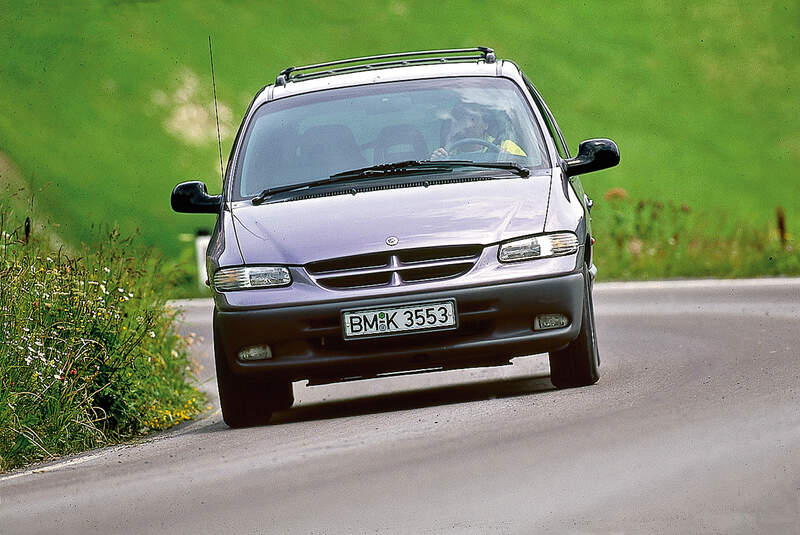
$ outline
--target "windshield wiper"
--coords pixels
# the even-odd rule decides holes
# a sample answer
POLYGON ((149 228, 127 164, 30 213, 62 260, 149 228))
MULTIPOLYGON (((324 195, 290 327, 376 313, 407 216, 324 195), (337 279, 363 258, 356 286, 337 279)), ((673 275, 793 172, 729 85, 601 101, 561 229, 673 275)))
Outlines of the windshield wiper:
POLYGON ((284 192, 303 189, 355 179, 381 177, 393 174, 401 174, 407 172, 448 172, 453 169, 445 166, 429 167, 416 168, 414 165, 423 163, 416 161, 405 161, 389 164, 383 164, 334 174, 329 177, 293 184, 283 185, 265 189, 258 195, 252 199, 252 204, 259 205, 273 195, 284 192))
POLYGON ((395 174, 441 172, 452 172, 452 167, 441 165, 426 166, 425 162, 415 161, 404 161, 390 164, 383 164, 337 173, 329 177, 293 184, 278 186, 266 189, 252 199, 252 203, 256 205, 261 204, 273 195, 284 192, 303 189, 355 179, 376 178, 395 174))
POLYGON ((265 189, 251 201, 255 206, 261 204, 273 195, 284 192, 303 189, 355 179, 374 178, 402 174, 441 172, 452 172, 453 169, 463 167, 474 167, 511 170, 523 177, 529 176, 530 170, 513 162, 474 162, 466 160, 445 160, 437 161, 427 160, 421 161, 409 160, 400 162, 376 165, 337 173, 325 178, 294 184, 283 185, 265 189))
POLYGON ((383 176, 419 172, 448 172, 452 170, 451 166, 443 165, 439 165, 439 162, 410 160, 405 161, 380 164, 337 173, 331 176, 331 178, 360 178, 376 176, 383 176))
POLYGON ((513 171, 523 178, 530 176, 530 169, 526 167, 522 166, 515 162, 477 162, 466 160, 453 160, 431 161, 429 160, 423 163, 444 164, 454 167, 476 167, 492 169, 500 169, 513 171))
POLYGON ((394 163, 377 165, 334 174, 331 178, 339 177, 350 178, 359 178, 371 176, 380 176, 412 172, 450 171, 455 168, 466 167, 474 167, 510 170, 524 177, 530 176, 530 170, 514 162, 477 162, 466 160, 426 160, 420 161, 410 160, 394 163))

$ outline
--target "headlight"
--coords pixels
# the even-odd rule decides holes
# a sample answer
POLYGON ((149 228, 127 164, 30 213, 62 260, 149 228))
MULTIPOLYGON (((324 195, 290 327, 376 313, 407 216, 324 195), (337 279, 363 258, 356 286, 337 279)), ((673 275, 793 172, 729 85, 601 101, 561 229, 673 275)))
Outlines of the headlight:
POLYGON ((261 288, 286 286, 292 283, 290 273, 287 268, 280 266, 254 266, 250 267, 242 266, 241 267, 225 268, 218 270, 214 275, 213 282, 216 289, 222 291, 261 288))
POLYGON ((557 233, 540 235, 516 240, 501 244, 498 253, 498 259, 502 262, 512 262, 573 254, 578 251, 578 239, 576 235, 570 232, 557 233))

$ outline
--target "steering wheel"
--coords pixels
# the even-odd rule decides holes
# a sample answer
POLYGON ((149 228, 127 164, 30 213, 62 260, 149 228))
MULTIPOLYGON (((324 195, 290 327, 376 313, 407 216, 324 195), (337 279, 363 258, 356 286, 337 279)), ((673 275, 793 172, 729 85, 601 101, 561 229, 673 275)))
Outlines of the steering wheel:
POLYGON ((447 145, 443 148, 449 153, 460 146, 467 145, 480 145, 486 148, 491 152, 496 152, 498 153, 502 151, 501 147, 489 141, 478 138, 463 138, 447 145))

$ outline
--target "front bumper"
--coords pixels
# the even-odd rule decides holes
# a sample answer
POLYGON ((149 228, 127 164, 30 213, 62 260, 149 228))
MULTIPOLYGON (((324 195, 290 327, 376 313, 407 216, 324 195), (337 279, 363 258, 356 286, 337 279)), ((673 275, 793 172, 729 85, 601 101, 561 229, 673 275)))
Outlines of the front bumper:
POLYGON ((235 374, 268 374, 294 380, 308 379, 315 382, 374 376, 381 373, 432 368, 456 368, 507 363, 513 357, 556 350, 575 339, 580 329, 584 286, 583 273, 578 272, 554 277, 526 281, 357 300, 237 311, 214 311, 215 344, 219 355, 235 374), (342 337, 341 309, 366 308, 453 298, 457 301, 459 327, 455 330, 346 341, 342 337), (544 313, 560 313, 567 316, 569 324, 563 328, 541 331, 533 331, 534 316, 544 313), (236 357, 245 346, 270 344, 273 356, 271 360, 243 362, 236 357))

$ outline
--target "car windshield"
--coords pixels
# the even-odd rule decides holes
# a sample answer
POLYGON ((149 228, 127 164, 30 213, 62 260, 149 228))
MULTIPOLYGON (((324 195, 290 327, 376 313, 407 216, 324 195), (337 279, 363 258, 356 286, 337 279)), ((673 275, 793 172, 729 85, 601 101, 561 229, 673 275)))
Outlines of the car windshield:
POLYGON ((255 113, 246 133, 234 177, 234 201, 250 198, 269 188, 275 188, 322 178, 353 169, 408 160, 466 160, 478 162, 512 162, 534 170, 549 167, 541 133, 521 92, 511 80, 491 77, 464 77, 384 83, 328 90, 289 97, 264 104, 255 113))

